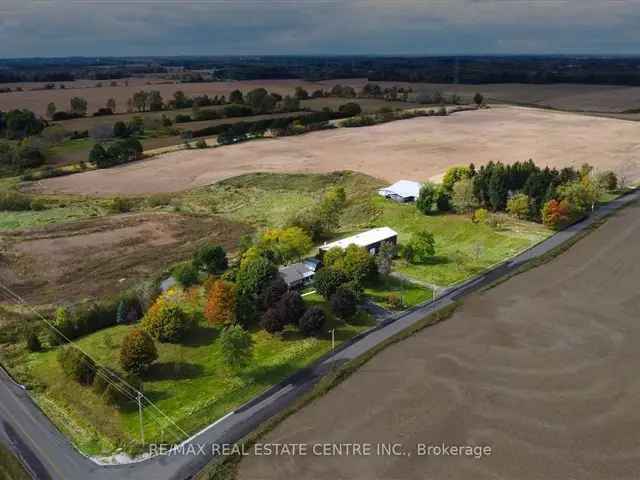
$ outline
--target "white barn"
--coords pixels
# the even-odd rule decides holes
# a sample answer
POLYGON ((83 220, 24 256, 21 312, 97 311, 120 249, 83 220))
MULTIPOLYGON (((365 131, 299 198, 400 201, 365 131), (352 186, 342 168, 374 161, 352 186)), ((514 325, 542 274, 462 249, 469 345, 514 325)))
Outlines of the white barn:
POLYGON ((418 182, 406 180, 401 180, 387 187, 378 190, 379 195, 380 195, 401 203, 412 202, 418 198, 422 184, 418 182))

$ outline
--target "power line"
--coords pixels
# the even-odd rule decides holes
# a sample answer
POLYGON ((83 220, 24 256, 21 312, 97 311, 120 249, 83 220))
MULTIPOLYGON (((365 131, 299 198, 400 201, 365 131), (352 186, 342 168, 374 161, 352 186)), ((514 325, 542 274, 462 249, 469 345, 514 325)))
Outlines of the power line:
MULTIPOLYGON (((175 427, 182 434, 188 438, 188 433, 184 430, 172 419, 167 415, 154 403, 140 391, 110 369, 108 374, 102 372, 108 367, 103 367, 90 355, 69 338, 39 312, 29 304, 23 298, 0 281, 0 288, 4 290, 6 295, 17 303, 26 307, 58 335, 92 361, 94 365, 95 373, 107 381, 106 382, 123 393, 124 386, 131 390, 124 396, 128 396, 133 400, 144 400, 166 420, 175 427), (120 383, 115 382, 110 376, 115 377, 120 383), (136 395, 131 394, 136 391, 136 395)), ((152 415, 152 418, 157 419, 156 415, 152 415)))

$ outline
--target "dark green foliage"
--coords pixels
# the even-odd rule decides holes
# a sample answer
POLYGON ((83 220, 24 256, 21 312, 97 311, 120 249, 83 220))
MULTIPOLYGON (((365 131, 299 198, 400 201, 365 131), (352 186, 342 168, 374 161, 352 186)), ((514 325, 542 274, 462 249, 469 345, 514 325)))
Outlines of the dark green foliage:
POLYGON ((95 163, 97 168, 107 168, 139 159, 143 151, 142 145, 136 138, 126 138, 111 144, 106 150, 103 146, 96 144, 91 151, 89 156, 89 160, 95 163))
POLYGON ((362 109, 358 103, 354 102, 350 102, 340 106, 338 110, 341 113, 347 116, 356 116, 362 114, 362 109))
POLYGON ((57 356, 58 361, 61 366, 64 373, 70 378, 82 385, 91 385, 94 381, 96 366, 92 359, 91 359, 78 349, 72 346, 59 349, 57 356))
POLYGON ((278 308, 270 308, 264 313, 260 322, 260 326, 267 332, 272 334, 283 330, 286 323, 285 322, 278 308))
POLYGON ((226 253, 223 247, 218 245, 208 244, 199 248, 194 255, 193 263, 196 268, 200 269, 212 274, 220 273, 228 268, 228 261, 226 253))
POLYGON ((8 112, 4 114, 3 121, 4 133, 7 138, 12 139, 21 139, 30 136, 39 134, 46 127, 46 122, 36 117, 32 111, 25 109, 21 110, 17 109, 8 112))
POLYGON ((266 310, 272 307, 278 303, 278 302, 288 290, 288 286, 282 277, 278 275, 274 278, 264 290, 261 296, 261 302, 262 308, 266 310))
POLYGON ((42 345, 38 336, 35 331, 31 330, 31 331, 27 333, 26 340, 26 347, 28 351, 33 352, 38 352, 42 350, 42 345))
POLYGON ((435 193, 435 199, 437 210, 441 212, 446 212, 450 211, 452 207, 451 204, 451 198, 448 192, 443 188, 445 187, 439 185, 435 193))
POLYGON ((339 287, 331 297, 330 300, 331 310, 340 318, 347 320, 354 316, 357 310, 357 303, 355 295, 350 289, 339 287))
POLYGON ((254 114, 253 110, 250 106, 242 105, 229 105, 224 107, 223 112, 225 117, 229 118, 250 116, 254 114))
POLYGON ((297 324, 299 319, 304 313, 306 309, 306 305, 299 292, 295 291, 288 291, 279 300, 276 307, 282 319, 285 324, 297 324))
POLYGON ((229 102, 233 104, 243 104, 244 102, 244 98, 242 92, 239 90, 233 90, 229 95, 229 102))
POLYGON ((418 210, 425 214, 431 213, 436 197, 437 190, 438 190, 436 185, 430 182, 425 182, 421 188, 419 194, 418 198, 416 200, 416 206, 418 210))
POLYGON ((326 316, 324 310, 319 307, 315 306, 308 309, 300 318, 298 322, 298 325, 302 333, 308 336, 317 334, 321 332, 326 322, 326 316))
POLYGON ((113 136, 117 138, 125 138, 129 136, 130 134, 129 128, 127 126, 123 121, 119 121, 114 124, 113 129, 113 136))
POLYGON ((258 312, 255 299, 251 296, 240 294, 236 294, 236 322, 246 328, 247 328, 254 324, 258 317, 258 312))
POLYGON ((199 275, 198 270, 193 264, 189 263, 182 263, 175 267, 172 272, 172 275, 179 284, 183 287, 187 288, 197 283, 199 275))
POLYGON ((499 164, 497 168, 493 170, 489 180, 488 190, 489 196, 489 202, 493 210, 498 211, 504 210, 506 206, 508 192, 507 171, 499 164))
POLYGON ((259 295, 263 290, 277 274, 277 268, 270 260, 260 255, 259 257, 243 262, 236 276, 236 280, 240 294, 259 295))
POLYGON ((25 211, 31 209, 31 200, 29 196, 17 192, 9 191, 0 192, 0 211, 25 211))
POLYGON ((348 279, 342 271, 329 267, 325 267, 316 272, 314 279, 314 284, 316 291, 326 299, 330 298, 342 284, 346 283, 348 279))
POLYGON ((474 96, 474 98, 473 99, 475 104, 479 106, 480 105, 483 103, 484 99, 483 95, 481 93, 477 92, 474 96))

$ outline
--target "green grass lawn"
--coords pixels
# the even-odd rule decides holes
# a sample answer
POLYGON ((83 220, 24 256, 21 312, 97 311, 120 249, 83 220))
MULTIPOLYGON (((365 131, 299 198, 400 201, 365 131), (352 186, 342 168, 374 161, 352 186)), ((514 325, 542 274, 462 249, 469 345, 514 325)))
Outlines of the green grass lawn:
POLYGON ((32 477, 27 472, 18 459, 10 450, 0 443, 0 480, 30 480, 32 477))
POLYGON ((475 275, 492 265, 508 258, 549 236, 552 232, 543 226, 535 223, 520 221, 504 216, 504 224, 498 230, 484 224, 474 224, 467 216, 451 214, 425 215, 418 211, 413 204, 400 204, 379 197, 373 201, 382 213, 373 222, 379 226, 389 226, 398 232, 400 243, 406 242, 414 231, 427 230, 433 234, 436 242, 436 256, 426 265, 413 265, 401 260, 394 261, 394 270, 419 281, 440 286, 447 286, 475 275))
POLYGON ((365 294, 375 303, 387 309, 393 309, 393 306, 388 303, 388 296, 394 294, 402 300, 403 308, 409 308, 432 299, 434 293, 427 287, 422 286, 389 276, 379 276, 376 281, 365 286, 365 294))
MULTIPOLYGON (((365 314, 361 314, 347 325, 330 315, 324 333, 317 337, 303 337, 295 327, 289 327, 280 335, 271 335, 257 328, 251 331, 255 344, 252 365, 237 373, 225 367, 217 340, 221 329, 202 323, 182 344, 157 344, 159 359, 144 379, 145 394, 183 429, 190 433, 196 432, 320 357, 331 349, 331 338, 327 330, 335 328, 336 342, 340 343, 370 327, 373 321, 365 314)), ((28 354, 27 369, 34 382, 42 387, 36 398, 42 407, 84 452, 91 454, 107 454, 118 446, 132 451, 136 449, 139 429, 136 405, 120 410, 106 405, 90 388, 82 387, 66 378, 59 367, 55 349, 46 352, 28 354)), ((79 340, 77 344, 104 365, 118 367, 119 348, 123 338, 133 326, 116 326, 95 333, 79 340)), ((152 409, 147 409, 144 417, 146 442, 171 441, 178 440, 173 435, 176 430, 165 422, 154 421, 152 409)), ((322 298, 306 298, 308 305, 323 304, 322 298)))
POLYGON ((106 208, 92 202, 84 203, 80 202, 60 207, 56 207, 38 211, 3 212, 0 216, 0 231, 5 230, 18 230, 45 226, 100 216, 106 214, 106 208))

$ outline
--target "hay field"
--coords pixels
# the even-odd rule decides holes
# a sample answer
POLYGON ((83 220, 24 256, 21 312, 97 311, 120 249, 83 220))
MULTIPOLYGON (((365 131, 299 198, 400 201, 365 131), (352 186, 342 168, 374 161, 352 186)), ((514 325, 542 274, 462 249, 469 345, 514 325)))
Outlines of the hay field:
MULTIPOLYGON (((94 87, 97 82, 85 83, 79 83, 76 88, 71 88, 47 90, 27 90, 19 92, 0 93, 0 110, 8 110, 18 108, 27 108, 41 115, 45 115, 48 102, 54 102, 59 110, 69 109, 69 102, 72 97, 79 96, 87 99, 89 114, 104 106, 109 98, 116 99, 116 112, 126 112, 126 101, 136 92, 142 90, 158 90, 165 101, 173 97, 174 92, 180 90, 189 96, 194 96, 206 94, 210 96, 221 95, 227 96, 231 91, 238 89, 244 92, 261 87, 265 88, 269 91, 284 95, 293 93, 296 86, 302 86, 310 92, 320 88, 329 88, 338 81, 331 81, 318 83, 295 79, 215 82, 199 83, 172 83, 151 81, 151 86, 141 79, 131 79, 128 86, 124 86, 122 81, 118 80, 118 86, 114 87, 109 86, 109 81, 102 81, 103 86, 99 88, 94 87)), ((12 89, 20 84, 6 84, 12 89)), ((347 83, 349 79, 340 82, 347 83)), ((43 84, 37 84, 40 88, 43 84)))
POLYGON ((440 174, 452 165, 482 164, 492 161, 512 162, 532 159, 540 165, 559 167, 589 163, 600 169, 612 169, 632 180, 640 178, 640 125, 635 122, 518 107, 505 107, 477 111, 461 112, 445 117, 416 118, 369 127, 328 130, 295 137, 268 139, 211 149, 174 152, 144 161, 102 171, 94 171, 41 181, 30 188, 44 192, 95 195, 137 195, 151 193, 180 191, 213 183, 225 178, 252 172, 322 173, 340 170, 354 170, 389 181, 403 179, 426 180, 440 174))

